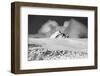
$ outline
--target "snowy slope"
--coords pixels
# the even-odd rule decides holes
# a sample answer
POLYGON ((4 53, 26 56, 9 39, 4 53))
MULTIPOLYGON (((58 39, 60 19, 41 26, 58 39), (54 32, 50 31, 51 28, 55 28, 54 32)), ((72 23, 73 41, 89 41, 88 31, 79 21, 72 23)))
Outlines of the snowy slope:
POLYGON ((29 61, 34 60, 49 60, 56 59, 54 60, 59 59, 63 59, 72 58, 70 59, 75 58, 86 58, 88 56, 87 51, 88 47, 86 46, 88 46, 87 39, 76 39, 72 38, 74 39, 70 38, 72 39, 68 38, 64 39, 60 38, 55 39, 45 38, 36 38, 38 39, 30 37, 29 38, 28 43, 29 47, 28 50, 29 48, 28 55, 29 56, 28 59, 29 61))

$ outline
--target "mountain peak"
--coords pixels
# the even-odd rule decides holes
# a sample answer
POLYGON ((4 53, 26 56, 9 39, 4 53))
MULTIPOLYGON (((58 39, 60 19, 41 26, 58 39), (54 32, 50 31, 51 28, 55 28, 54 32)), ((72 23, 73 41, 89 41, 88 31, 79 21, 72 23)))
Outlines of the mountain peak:
POLYGON ((57 31, 51 35, 50 38, 68 38, 68 36, 66 34, 62 33, 60 32, 62 31, 57 31))

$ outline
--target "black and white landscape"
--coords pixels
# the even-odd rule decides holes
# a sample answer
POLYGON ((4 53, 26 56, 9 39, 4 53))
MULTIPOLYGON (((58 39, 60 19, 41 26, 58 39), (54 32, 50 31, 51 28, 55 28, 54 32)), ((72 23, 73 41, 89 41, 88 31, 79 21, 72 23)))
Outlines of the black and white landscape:
POLYGON ((28 61, 41 60, 59 60, 76 59, 87 58, 88 56, 88 18, 86 17, 78 17, 56 16, 52 16, 36 15, 28 15, 28 61))

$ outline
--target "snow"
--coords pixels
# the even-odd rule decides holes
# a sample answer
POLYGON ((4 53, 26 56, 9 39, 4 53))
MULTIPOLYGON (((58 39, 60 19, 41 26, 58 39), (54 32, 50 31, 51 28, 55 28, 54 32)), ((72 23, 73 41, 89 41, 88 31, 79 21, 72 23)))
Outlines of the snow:
POLYGON ((29 46, 28 50, 29 48, 28 54, 29 58, 28 56, 28 60, 45 60, 60 59, 75 58, 86 58, 88 55, 87 51, 88 47, 88 43, 87 39, 83 38, 84 39, 69 38, 64 39, 62 38, 53 39, 47 38, 33 38, 29 37, 28 43, 30 46, 29 46), (35 45, 33 44, 37 45, 37 47, 32 46, 31 45, 35 45))

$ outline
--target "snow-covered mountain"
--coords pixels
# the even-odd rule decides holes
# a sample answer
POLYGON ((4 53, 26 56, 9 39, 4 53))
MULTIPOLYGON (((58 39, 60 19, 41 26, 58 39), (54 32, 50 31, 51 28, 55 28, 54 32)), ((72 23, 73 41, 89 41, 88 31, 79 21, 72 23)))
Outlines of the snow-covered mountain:
POLYGON ((68 36, 63 33, 59 32, 61 31, 57 31, 51 35, 50 38, 68 38, 68 36))

